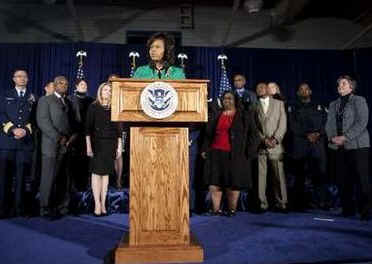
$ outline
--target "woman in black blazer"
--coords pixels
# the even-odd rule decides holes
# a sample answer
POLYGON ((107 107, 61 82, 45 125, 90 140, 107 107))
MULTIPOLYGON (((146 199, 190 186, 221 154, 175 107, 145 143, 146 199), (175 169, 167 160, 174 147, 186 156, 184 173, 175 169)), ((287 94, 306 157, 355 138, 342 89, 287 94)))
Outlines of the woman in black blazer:
POLYGON ((221 205, 222 191, 225 190, 228 202, 228 209, 226 213, 229 216, 234 216, 237 208, 237 203, 241 189, 248 189, 251 185, 251 169, 248 160, 256 155, 258 143, 258 134, 254 118, 252 113, 244 111, 238 97, 232 91, 227 91, 222 96, 222 108, 213 115, 208 122, 202 148, 202 156, 206 161, 205 172, 203 176, 204 182, 209 188, 213 205, 213 209, 212 213, 215 215, 222 215, 221 205))

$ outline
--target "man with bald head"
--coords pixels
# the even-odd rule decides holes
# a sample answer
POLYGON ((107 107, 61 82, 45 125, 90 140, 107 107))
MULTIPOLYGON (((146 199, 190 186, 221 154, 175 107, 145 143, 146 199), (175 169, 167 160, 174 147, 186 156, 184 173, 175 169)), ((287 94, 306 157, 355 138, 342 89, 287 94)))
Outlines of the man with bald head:
POLYGON ((40 215, 48 217, 58 215, 64 215, 68 213, 69 197, 67 173, 65 173, 65 158, 68 146, 74 138, 73 132, 74 130, 74 120, 71 106, 66 96, 68 87, 68 82, 65 76, 57 76, 54 80, 55 91, 51 95, 42 97, 39 101, 37 109, 37 123, 42 133, 42 142, 41 146, 42 156, 42 166, 40 190, 40 215), (51 200, 53 187, 56 183, 60 183, 62 179, 62 185, 57 184, 56 191, 54 195, 55 199, 51 200))
POLYGON ((284 107, 284 103, 269 96, 267 85, 266 83, 259 83, 256 88, 256 92, 259 99, 256 105, 255 111, 258 129, 261 142, 258 154, 258 187, 260 207, 259 209, 263 212, 267 210, 269 206, 268 200, 266 196, 268 170, 270 167, 272 174, 272 178, 271 183, 274 194, 274 204, 270 206, 275 210, 280 212, 287 213, 287 196, 286 183, 283 166, 283 154, 284 150, 282 145, 282 141, 287 129, 287 119, 284 107))

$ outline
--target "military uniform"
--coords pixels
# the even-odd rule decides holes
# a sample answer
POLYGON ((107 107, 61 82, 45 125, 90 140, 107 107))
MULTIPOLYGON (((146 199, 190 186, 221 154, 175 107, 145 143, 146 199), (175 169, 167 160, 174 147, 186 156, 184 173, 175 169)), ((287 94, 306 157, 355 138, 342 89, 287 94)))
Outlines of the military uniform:
POLYGON ((244 88, 240 89, 236 89, 235 88, 234 93, 240 98, 245 110, 248 111, 252 105, 256 104, 257 102, 257 97, 255 93, 255 92, 249 90, 244 88))
POLYGON ((0 124, 1 124, 0 139, 0 215, 4 216, 8 214, 10 209, 14 210, 13 214, 19 215, 23 213, 23 206, 22 197, 26 180, 29 180, 31 171, 32 155, 34 144, 32 135, 35 122, 36 98, 28 89, 24 92, 23 96, 18 94, 17 90, 14 88, 5 92, 0 98, 0 124), (16 139, 12 131, 17 128, 25 128, 26 134, 22 139, 16 139), (9 199, 11 196, 13 177, 15 181, 14 191, 15 195, 14 201, 14 205, 10 203, 9 199))

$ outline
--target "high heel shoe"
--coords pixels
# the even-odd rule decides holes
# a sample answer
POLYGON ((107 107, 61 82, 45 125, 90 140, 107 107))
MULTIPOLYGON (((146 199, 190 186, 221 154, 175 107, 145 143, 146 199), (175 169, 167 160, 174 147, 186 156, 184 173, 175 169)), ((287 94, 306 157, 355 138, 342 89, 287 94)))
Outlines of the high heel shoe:
POLYGON ((222 216, 223 214, 222 210, 220 209, 216 211, 210 210, 209 213, 210 216, 222 216))
POLYGON ((108 216, 108 212, 106 211, 102 211, 101 214, 101 216, 108 216))
POLYGON ((96 217, 101 217, 102 215, 103 214, 98 214, 94 212, 93 211, 93 216, 96 217))
POLYGON ((228 209, 230 210, 226 211, 226 216, 231 217, 236 216, 236 210, 232 209, 228 209))

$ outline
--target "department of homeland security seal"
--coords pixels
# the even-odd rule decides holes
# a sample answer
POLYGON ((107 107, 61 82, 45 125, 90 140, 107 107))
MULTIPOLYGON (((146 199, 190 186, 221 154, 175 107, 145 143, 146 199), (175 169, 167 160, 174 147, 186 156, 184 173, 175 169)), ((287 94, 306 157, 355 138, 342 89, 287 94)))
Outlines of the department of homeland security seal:
POLYGON ((145 87, 141 94, 140 100, 141 106, 146 115, 156 119, 162 119, 166 118, 170 116, 175 112, 178 105, 178 95, 176 91, 170 84, 163 82, 153 82, 145 87))

